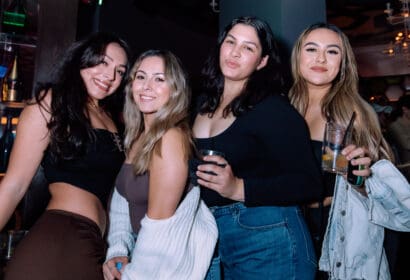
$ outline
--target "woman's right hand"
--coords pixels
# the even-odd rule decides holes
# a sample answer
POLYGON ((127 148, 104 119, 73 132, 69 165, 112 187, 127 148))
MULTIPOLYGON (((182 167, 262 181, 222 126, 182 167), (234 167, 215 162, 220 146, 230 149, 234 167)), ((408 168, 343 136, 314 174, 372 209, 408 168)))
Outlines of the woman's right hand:
POLYGON ((365 178, 371 176, 371 171, 370 166, 372 163, 372 159, 370 158, 369 151, 364 147, 358 147, 352 144, 350 144, 342 150, 342 153, 346 158, 353 166, 362 165, 363 167, 362 169, 353 171, 353 174, 357 176, 361 176, 365 178))
POLYGON ((125 267, 128 263, 128 257, 120 256, 118 257, 114 257, 107 261, 103 264, 103 271, 104 279, 107 280, 121 279, 121 273, 123 272, 125 267), (118 263, 122 263, 121 269, 119 270, 118 271, 116 264, 118 263))
POLYGON ((208 155, 203 158, 203 160, 205 163, 198 165, 196 175, 198 177, 197 181, 200 186, 206 187, 213 190, 217 192, 222 196, 229 199, 243 202, 245 199, 244 186, 244 182, 242 178, 238 178, 234 175, 231 167, 224 157, 213 155, 208 155), (211 164, 205 162, 213 162, 211 164))

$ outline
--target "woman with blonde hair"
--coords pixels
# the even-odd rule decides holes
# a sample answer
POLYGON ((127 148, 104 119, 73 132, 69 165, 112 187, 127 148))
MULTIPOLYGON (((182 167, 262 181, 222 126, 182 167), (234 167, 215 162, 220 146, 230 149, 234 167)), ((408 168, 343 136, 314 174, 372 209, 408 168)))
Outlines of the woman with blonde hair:
MULTIPOLYGON (((335 121, 346 127, 351 117, 352 112, 356 112, 357 116, 354 124, 353 133, 353 142, 360 147, 366 147, 369 155, 372 161, 376 161, 382 158, 392 159, 392 153, 388 144, 382 135, 377 116, 372 107, 359 95, 358 86, 359 79, 354 54, 347 37, 335 26, 328 24, 321 27, 315 25, 305 30, 300 36, 293 49, 291 63, 294 82, 289 94, 292 103, 302 115, 308 117, 313 116, 312 109, 321 109, 315 112, 321 117, 322 123, 322 131, 310 131, 320 133, 313 135, 313 139, 323 137, 324 125, 327 119, 335 121), (321 28, 325 28, 335 33, 339 36, 340 44, 340 48, 336 48, 339 52, 340 66, 338 71, 334 73, 334 79, 329 81, 324 85, 315 85, 323 88, 323 97, 318 93, 310 92, 309 82, 302 72, 301 53, 305 47, 306 38, 312 31, 321 28)), ((310 51, 313 53, 317 51, 310 51)))
MULTIPOLYGON (((355 169, 353 175, 364 177, 364 187, 355 185, 346 180, 346 176, 335 175, 324 171, 322 177, 326 190, 324 199, 306 207, 305 216, 315 243, 317 255, 321 256, 319 264, 320 269, 329 272, 332 279, 384 279, 389 274, 385 254, 383 249, 384 227, 399 230, 409 230, 401 216, 382 206, 388 200, 379 200, 382 195, 377 196, 381 190, 374 187, 382 182, 387 188, 382 190, 392 192, 391 199, 396 201, 405 198, 397 188, 407 189, 408 184, 399 172, 391 164, 392 156, 391 149, 383 137, 376 113, 372 108, 358 93, 358 74, 353 52, 347 37, 341 30, 332 24, 319 23, 310 26, 302 32, 294 46, 291 59, 294 82, 289 94, 291 102, 304 117, 308 125, 312 144, 319 167, 321 163, 322 145, 326 123, 332 121, 346 128, 354 112, 356 114, 350 143, 341 152, 355 169), (390 223, 382 218, 381 213, 395 221, 390 223), (388 177, 389 172, 396 176, 388 177), (391 183, 398 178, 399 182, 391 183)), ((399 204, 398 209, 402 210, 404 216, 410 215, 409 205, 399 204)), ((327 276, 319 274, 318 278, 327 276)))
POLYGON ((105 279, 180 279, 199 279, 204 276, 209 265, 216 239, 217 231, 212 215, 205 205, 199 201, 199 189, 189 187, 188 172, 188 160, 191 155, 192 147, 191 133, 187 119, 190 100, 190 91, 184 71, 178 58, 167 50, 149 50, 139 55, 130 73, 130 80, 126 88, 126 98, 124 111, 126 160, 119 173, 110 206, 110 226, 108 234, 109 247, 106 262, 103 268, 105 279), (195 226, 202 222, 200 230, 195 226), (200 217, 209 217, 201 220, 200 217))

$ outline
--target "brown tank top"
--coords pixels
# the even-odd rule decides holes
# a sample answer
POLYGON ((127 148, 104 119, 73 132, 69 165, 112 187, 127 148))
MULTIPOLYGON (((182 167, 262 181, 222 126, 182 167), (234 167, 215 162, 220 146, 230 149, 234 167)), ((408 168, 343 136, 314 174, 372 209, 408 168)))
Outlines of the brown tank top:
POLYGON ((118 191, 127 201, 129 205, 129 210, 132 228, 135 234, 139 232, 140 226, 140 222, 144 216, 147 211, 148 201, 149 176, 148 172, 141 175, 136 175, 133 169, 133 164, 124 163, 121 168, 118 174, 116 181, 116 187, 118 191))

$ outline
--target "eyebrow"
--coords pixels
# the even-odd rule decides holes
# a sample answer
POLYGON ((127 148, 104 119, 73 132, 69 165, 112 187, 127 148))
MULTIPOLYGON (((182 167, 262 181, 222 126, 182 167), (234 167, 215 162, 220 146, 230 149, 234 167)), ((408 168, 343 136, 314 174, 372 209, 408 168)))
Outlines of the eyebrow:
MULTIPOLYGON (((104 58, 105 57, 112 61, 112 62, 115 60, 106 54, 104 54, 104 58)), ((121 64, 117 66, 122 67, 126 69, 127 69, 127 66, 123 64, 121 64)))
MULTIPOLYGON (((244 43, 253 45, 257 48, 258 48, 258 44, 254 42, 250 41, 244 41, 244 43)), ((237 40, 236 37, 230 34, 227 34, 226 38, 229 37, 233 38, 231 39, 237 40)))
MULTIPOLYGON (((165 73, 161 72, 156 72, 158 73, 153 73, 153 76, 160 75, 165 75, 165 73)), ((144 74, 148 74, 143 70, 138 70, 137 69, 136 74, 139 72, 143 73, 144 74)))
MULTIPOLYGON (((326 45, 326 48, 329 48, 333 47, 337 48, 341 51, 342 50, 340 46, 336 44, 329 44, 331 45, 326 45)), ((303 47, 310 45, 319 46, 317 43, 313 42, 308 42, 304 44, 303 47)))

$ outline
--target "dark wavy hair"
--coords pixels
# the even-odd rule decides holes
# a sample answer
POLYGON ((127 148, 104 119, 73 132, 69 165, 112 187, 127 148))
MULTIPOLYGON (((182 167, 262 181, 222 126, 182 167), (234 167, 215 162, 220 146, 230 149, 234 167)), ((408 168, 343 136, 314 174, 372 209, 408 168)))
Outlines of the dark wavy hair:
POLYGON ((202 71, 203 81, 203 88, 201 94, 205 97, 199 109, 200 114, 208 114, 212 116, 219 104, 224 88, 224 78, 219 65, 219 59, 220 49, 222 44, 230 30, 237 24, 242 24, 250 26, 254 28, 259 39, 262 49, 262 57, 268 55, 268 60, 266 66, 259 70, 253 72, 249 78, 241 94, 235 98, 224 108, 223 115, 227 116, 231 111, 234 116, 239 116, 250 109, 254 105, 269 95, 284 93, 285 88, 284 67, 281 61, 278 45, 274 38, 272 31, 269 25, 264 21, 255 17, 247 16, 243 16, 234 19, 226 26, 224 30, 218 38, 217 45, 213 52, 207 59, 204 67, 202 71))
MULTIPOLYGON (((60 59, 53 72, 50 81, 37 83, 34 93, 35 100, 43 109, 51 114, 51 118, 47 125, 50 133, 50 143, 48 148, 54 160, 61 159, 72 159, 84 154, 87 144, 93 139, 94 135, 87 112, 87 104, 89 97, 83 78, 81 77, 80 70, 98 65, 102 61, 106 51, 107 46, 111 43, 116 43, 120 45, 126 53, 128 60, 131 57, 129 45, 122 39, 111 33, 98 32, 72 44, 60 59), (42 101, 48 91, 52 92, 51 104, 48 108, 42 101)), ((117 125, 120 125, 120 119, 124 97, 125 78, 115 92, 98 103, 112 118, 117 125)), ((129 62, 127 62, 127 72, 129 69, 129 62)), ((123 77, 127 77, 128 73, 125 73, 123 77)))

